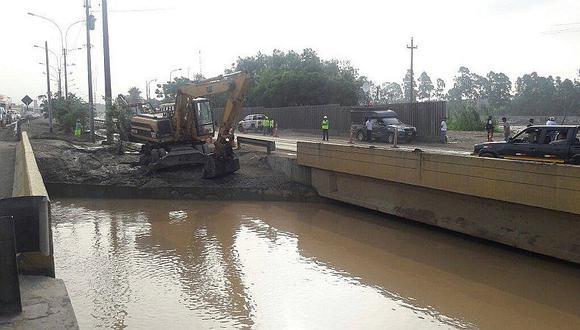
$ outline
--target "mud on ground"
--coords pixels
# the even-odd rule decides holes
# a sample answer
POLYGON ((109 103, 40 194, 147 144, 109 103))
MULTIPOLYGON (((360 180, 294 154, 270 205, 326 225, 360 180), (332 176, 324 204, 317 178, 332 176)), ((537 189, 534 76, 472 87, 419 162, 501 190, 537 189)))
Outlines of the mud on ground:
POLYGON ((189 187, 196 188, 202 187, 230 189, 249 189, 279 191, 302 191, 306 193, 312 193, 312 188, 291 181, 281 174, 272 170, 266 162, 265 153, 251 150, 245 150, 238 153, 240 160, 240 170, 230 175, 213 179, 202 179, 202 167, 187 167, 175 169, 168 169, 148 174, 139 166, 134 165, 138 160, 139 154, 128 154, 118 155, 116 146, 96 146, 92 144, 59 140, 39 139, 33 139, 31 142, 40 171, 46 183, 56 183, 119 186, 145 188, 168 187, 185 188, 189 187))

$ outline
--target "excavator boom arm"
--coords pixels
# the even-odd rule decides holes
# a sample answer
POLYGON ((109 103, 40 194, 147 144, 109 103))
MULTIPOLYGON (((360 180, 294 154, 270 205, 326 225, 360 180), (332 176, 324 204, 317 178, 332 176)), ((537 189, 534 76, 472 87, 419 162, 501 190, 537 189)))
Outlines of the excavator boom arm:
MULTIPOLYGON (((245 72, 238 72, 227 75, 223 75, 180 87, 177 94, 176 105, 176 109, 173 120, 176 137, 178 140, 185 135, 194 138, 198 137, 193 124, 193 117, 187 115, 187 107, 189 102, 195 98, 227 93, 228 95, 222 118, 219 124, 218 136, 216 142, 222 141, 228 137, 229 132, 242 109, 244 96, 247 90, 249 83, 249 75, 245 72)), ((216 146, 217 150, 220 147, 216 146)))

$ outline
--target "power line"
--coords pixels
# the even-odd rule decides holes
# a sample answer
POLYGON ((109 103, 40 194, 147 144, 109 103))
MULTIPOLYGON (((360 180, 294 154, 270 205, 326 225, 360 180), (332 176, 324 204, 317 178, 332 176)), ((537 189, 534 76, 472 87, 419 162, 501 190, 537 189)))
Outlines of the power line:
POLYGON ((173 8, 152 8, 148 9, 127 9, 113 10, 109 10, 109 12, 116 13, 121 13, 140 12, 153 12, 166 11, 173 10, 173 8))
POLYGON ((580 22, 574 22, 570 23, 566 23, 554 24, 551 26, 565 26, 576 25, 580 25, 580 22))
POLYGON ((569 28, 557 30, 545 31, 541 32, 544 34, 552 34, 569 33, 580 32, 580 27, 575 27, 573 28, 569 28))

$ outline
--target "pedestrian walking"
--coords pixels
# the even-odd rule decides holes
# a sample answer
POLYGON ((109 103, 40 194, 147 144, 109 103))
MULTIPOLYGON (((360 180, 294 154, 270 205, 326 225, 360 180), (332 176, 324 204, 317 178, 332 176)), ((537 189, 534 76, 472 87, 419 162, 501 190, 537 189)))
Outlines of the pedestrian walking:
POLYGON ((323 135, 323 142, 324 140, 328 141, 329 139, 328 131, 329 129, 329 121, 327 117, 328 116, 324 116, 323 121, 322 119, 321 127, 323 135))
POLYGON ((369 119, 367 119, 366 123, 365 121, 366 133, 366 138, 367 142, 371 142, 372 140, 372 129, 373 129, 372 125, 372 121, 369 119))
POLYGON ((503 127, 504 136, 504 140, 507 142, 509 140, 511 133, 511 127, 509 122, 508 122, 506 117, 502 117, 503 127))
POLYGON ((493 140, 494 125, 493 124, 492 116, 488 116, 488 118, 486 122, 485 128, 487 132, 487 142, 492 142, 493 140))
POLYGON ((440 124, 440 142, 444 144, 447 143, 447 128, 446 117, 443 117, 443 118, 440 124))
POLYGON ((552 126, 553 125, 557 125, 557 122, 555 121, 555 117, 549 117, 547 123, 546 121, 546 125, 552 126))
POLYGON ((527 127, 535 126, 534 125, 534 120, 535 119, 531 118, 529 120, 529 124, 528 122, 527 127))

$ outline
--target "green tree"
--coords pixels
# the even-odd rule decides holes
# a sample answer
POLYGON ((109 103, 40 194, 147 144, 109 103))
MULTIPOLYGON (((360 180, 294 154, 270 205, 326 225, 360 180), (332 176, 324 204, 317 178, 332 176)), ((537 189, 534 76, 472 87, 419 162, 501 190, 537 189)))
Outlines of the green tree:
POLYGON ((328 104, 332 103, 346 105, 354 105, 358 103, 361 96, 360 89, 364 80, 359 77, 357 70, 352 67, 349 62, 343 62, 336 60, 321 60, 313 49, 304 49, 301 54, 291 51, 286 53, 279 50, 274 50, 271 56, 260 53, 253 56, 242 58, 238 58, 237 62, 228 72, 243 70, 250 72, 253 78, 250 88, 247 94, 247 104, 251 106, 258 106, 275 107, 305 105, 328 104))
POLYGON ((401 87, 398 83, 394 82, 386 82, 381 85, 380 94, 381 99, 382 103, 387 104, 396 103, 400 103, 405 101, 403 98, 403 92, 401 87))
POLYGON ((403 86, 402 86, 404 94, 404 98, 405 102, 409 102, 411 100, 415 101, 415 97, 417 94, 417 85, 413 78, 412 84, 411 81, 411 70, 409 69, 406 74, 403 80, 403 86))
POLYGON ((458 75, 455 76, 454 81, 454 86, 449 90, 448 97, 451 100, 475 100, 482 99, 487 97, 486 91, 486 87, 488 84, 486 78, 471 72, 468 68, 463 66, 459 68, 458 75))
POLYGON ((438 78, 436 82, 436 86, 434 94, 435 100, 441 101, 446 99, 445 90, 446 85, 445 84, 444 80, 440 78, 438 78))
POLYGON ((556 104, 555 103, 556 109, 554 112, 565 116, 575 113, 579 113, 580 107, 580 86, 574 84, 571 80, 567 79, 563 81, 558 77, 557 77, 555 86, 556 104))
POLYGON ((547 115, 553 114, 556 95, 556 91, 554 79, 550 76, 546 77, 539 76, 535 71, 530 74, 526 74, 518 78, 515 85, 516 86, 514 100, 512 107, 514 113, 526 114, 547 115))
POLYGON ((143 98, 141 96, 141 91, 136 87, 131 87, 128 91, 127 103, 132 104, 143 102, 143 98))
POLYGON ((511 100, 511 96, 512 84, 508 76, 503 73, 497 73, 490 71, 487 75, 486 93, 490 106, 497 108, 507 105, 511 100))
POLYGON ((418 93, 417 95, 419 100, 430 100, 432 96, 434 90, 434 86, 429 76, 426 72, 422 72, 418 79, 419 84, 418 85, 418 93))
POLYGON ((184 85, 191 83, 191 80, 185 77, 176 77, 171 81, 163 84, 155 90, 155 92, 158 98, 163 98, 162 103, 166 103, 175 102, 176 95, 179 88, 184 85))

